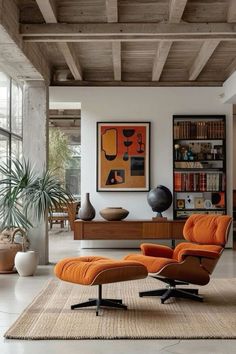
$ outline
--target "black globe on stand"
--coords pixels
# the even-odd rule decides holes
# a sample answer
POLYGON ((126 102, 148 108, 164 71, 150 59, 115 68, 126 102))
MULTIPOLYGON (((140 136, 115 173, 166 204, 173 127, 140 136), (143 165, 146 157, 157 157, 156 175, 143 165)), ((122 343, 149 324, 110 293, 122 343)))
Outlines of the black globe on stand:
POLYGON ((150 190, 147 196, 147 200, 153 211, 157 213, 156 217, 162 217, 162 213, 170 207, 172 203, 172 194, 170 190, 166 187, 162 185, 158 185, 155 189, 150 190))

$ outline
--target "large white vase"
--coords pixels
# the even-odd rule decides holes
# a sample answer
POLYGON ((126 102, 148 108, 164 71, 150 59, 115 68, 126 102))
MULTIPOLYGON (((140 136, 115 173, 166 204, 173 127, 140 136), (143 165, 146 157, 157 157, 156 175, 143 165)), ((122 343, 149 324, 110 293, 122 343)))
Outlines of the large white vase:
POLYGON ((17 252, 17 253, 15 257, 15 267, 20 276, 30 276, 34 275, 35 272, 37 267, 38 261, 38 257, 35 251, 28 251, 26 252, 17 252))

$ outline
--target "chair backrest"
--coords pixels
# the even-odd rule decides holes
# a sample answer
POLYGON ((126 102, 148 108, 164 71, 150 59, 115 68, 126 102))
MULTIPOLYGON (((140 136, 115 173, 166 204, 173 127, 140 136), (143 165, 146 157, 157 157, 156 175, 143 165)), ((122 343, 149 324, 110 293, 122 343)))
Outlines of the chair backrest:
POLYGON ((207 244, 225 246, 227 241, 230 227, 232 221, 232 217, 225 215, 220 215, 212 214, 208 215, 200 214, 193 214, 188 218, 186 222, 183 230, 183 234, 185 239, 191 242, 202 244, 207 244))

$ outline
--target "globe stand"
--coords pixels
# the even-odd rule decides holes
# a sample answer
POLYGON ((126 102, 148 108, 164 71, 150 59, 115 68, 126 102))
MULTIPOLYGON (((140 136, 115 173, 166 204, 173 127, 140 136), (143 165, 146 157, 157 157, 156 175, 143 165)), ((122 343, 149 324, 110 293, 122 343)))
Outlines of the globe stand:
MULTIPOLYGON (((163 217, 162 213, 161 212, 157 212, 156 216, 151 219, 154 220, 159 221, 157 220, 162 221, 168 220, 167 219, 167 217, 163 217)), ((152 210, 155 211, 157 210, 152 210)))
POLYGON ((157 221, 167 221, 167 217, 163 217, 157 216, 156 217, 152 217, 152 220, 157 221))

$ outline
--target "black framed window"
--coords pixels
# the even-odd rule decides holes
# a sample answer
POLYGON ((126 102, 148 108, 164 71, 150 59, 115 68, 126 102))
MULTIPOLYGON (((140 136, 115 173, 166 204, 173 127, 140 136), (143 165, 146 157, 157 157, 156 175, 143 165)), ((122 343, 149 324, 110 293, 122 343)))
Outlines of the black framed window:
POLYGON ((22 158, 22 123, 23 119, 22 108, 22 89, 21 85, 4 73, 0 71, 0 163, 8 161, 9 157, 22 158))

